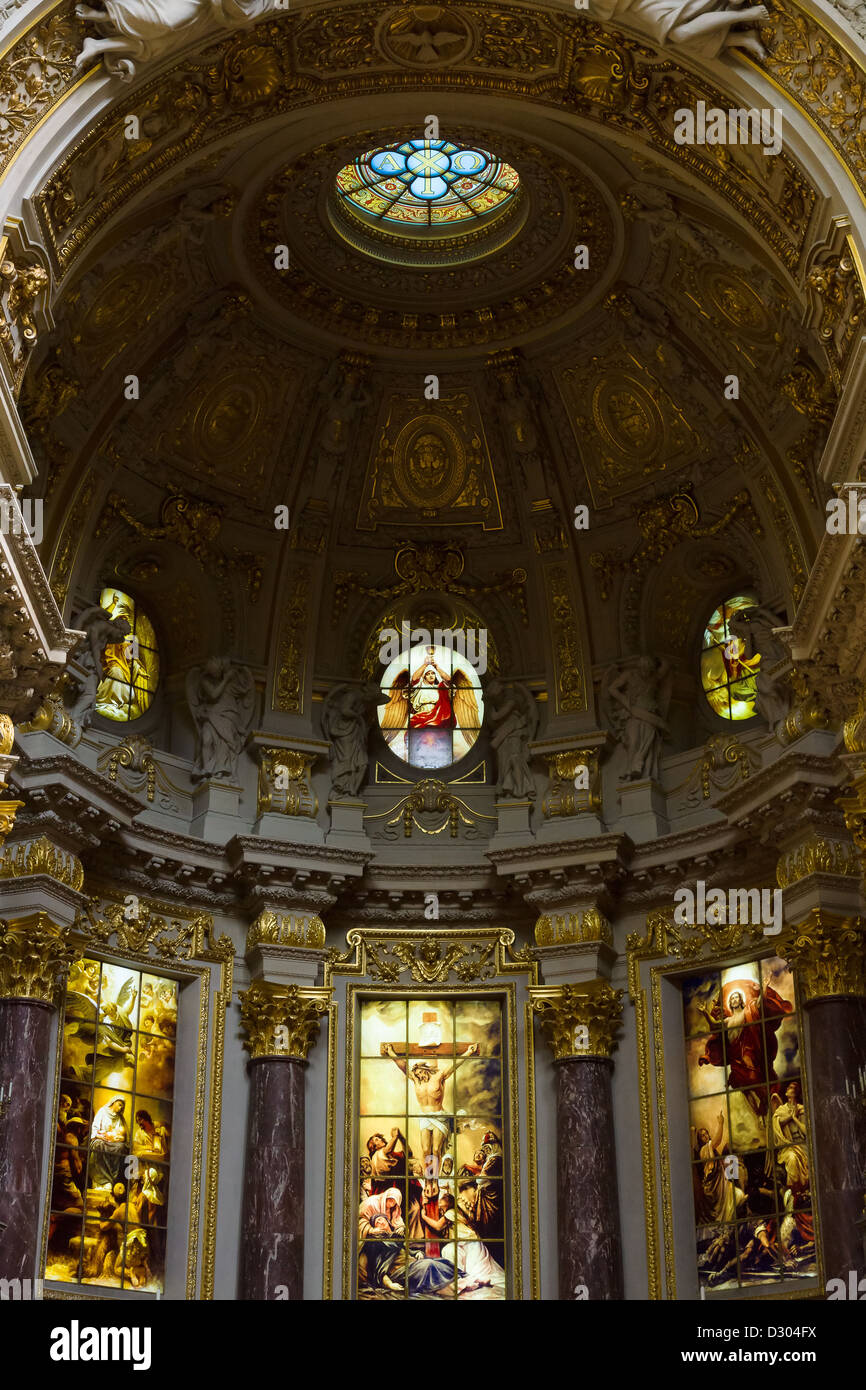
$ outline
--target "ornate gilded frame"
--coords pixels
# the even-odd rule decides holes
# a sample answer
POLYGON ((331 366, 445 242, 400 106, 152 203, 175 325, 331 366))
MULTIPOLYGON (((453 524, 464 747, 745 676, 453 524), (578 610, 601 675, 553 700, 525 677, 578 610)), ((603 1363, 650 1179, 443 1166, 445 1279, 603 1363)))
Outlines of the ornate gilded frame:
MULTIPOLYGON (((628 989, 635 1011, 648 1291, 649 1300, 677 1299, 673 1193, 671 1175, 671 1143, 666 1078, 671 1075, 671 1054, 666 1058, 663 1028, 662 981, 698 969, 724 968, 745 959, 769 958, 773 954, 772 939, 764 937, 760 928, 739 924, 675 926, 672 907, 649 912, 646 921, 646 934, 632 933, 627 939, 628 989), (653 1119, 653 1083, 658 1113, 658 1162, 653 1119), (649 1001, 643 964, 664 958, 663 962, 648 967, 649 1001), (660 1267, 659 1236, 664 1246, 664 1276, 660 1267)), ((825 1281, 820 1240, 820 1204, 817 1198, 812 1206, 816 1232, 817 1283, 802 1290, 740 1295, 743 1302, 753 1298, 800 1299, 822 1296, 825 1281)), ((801 1065, 805 1094, 809 1094, 805 1038, 801 1031, 801 1065)), ((809 1148, 810 1172, 816 1171, 811 1130, 809 1148)), ((679 1037, 671 1052, 681 1056, 683 1039, 679 1037)), ((795 977, 795 995, 802 1028, 802 1015, 795 977)))
MULTIPOLYGON (((531 1004, 524 1002, 526 1106, 523 1125, 520 1100, 517 982, 513 975, 525 974, 527 986, 538 983, 538 967, 527 949, 513 952, 514 932, 504 928, 448 929, 359 928, 348 932, 346 953, 333 952, 325 965, 324 984, 331 987, 335 977, 348 976, 345 999, 343 1152, 342 1301, 352 1301, 357 1159, 357 1104, 356 1011, 361 997, 415 997, 433 989, 440 998, 499 996, 505 1009, 507 1121, 511 1148, 510 1160, 512 1300, 524 1299, 522 1224, 524 1211, 529 1221, 529 1298, 540 1299, 534 1040, 531 1004), (526 1137, 527 1176, 524 1195, 521 1190, 521 1133, 526 1137), (452 976, 460 983, 447 983, 452 976)), ((329 1008, 328 1074, 323 1299, 333 1299, 338 1109, 339 1002, 334 999, 329 1008)))
MULTIPOLYGON (((185 1293, 187 1299, 212 1300, 214 1290, 223 1068, 226 1010, 232 995, 234 946, 228 935, 214 939, 213 920, 209 915, 139 897, 139 919, 132 925, 122 917, 125 896, 111 890, 97 893, 92 901, 101 907, 91 920, 79 916, 71 940, 83 952, 109 962, 155 969, 181 981, 197 980, 199 993, 193 1114, 192 1168, 190 1183, 185 1293)), ((58 1018, 51 1117, 56 1116, 61 1078, 62 1032, 64 988, 58 987, 55 1000, 58 1018)), ((45 1269, 51 1199, 52 1144, 47 1165, 39 1269, 45 1269)), ((77 1286, 68 1291, 46 1287, 45 1299, 81 1299, 77 1286)), ((123 1289, 107 1293, 86 1293, 87 1297, 122 1299, 123 1289)))

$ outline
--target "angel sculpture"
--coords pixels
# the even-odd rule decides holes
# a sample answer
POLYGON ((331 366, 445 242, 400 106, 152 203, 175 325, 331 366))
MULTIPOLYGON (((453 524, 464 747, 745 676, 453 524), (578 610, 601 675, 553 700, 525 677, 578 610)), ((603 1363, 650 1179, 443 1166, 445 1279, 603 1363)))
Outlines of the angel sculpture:
POLYGON ((220 28, 239 28, 255 22, 276 7, 271 0, 105 0, 104 7, 98 8, 83 2, 76 5, 75 14, 81 19, 96 26, 98 38, 86 37, 76 61, 77 68, 84 66, 92 59, 104 59, 106 70, 126 82, 135 77, 138 64, 153 61, 180 42, 220 28))
MULTIPOLYGON (((72 675, 79 688, 67 713, 85 729, 91 722, 101 682, 107 674, 105 658, 109 653, 112 657, 111 667, 127 660, 127 665, 135 660, 131 653, 126 655, 127 644, 125 640, 130 636, 132 630, 128 619, 120 615, 113 616, 100 605, 92 605, 79 616, 78 623, 86 635, 82 650, 76 654, 75 661, 82 675, 72 675)), ((133 674, 130 668, 128 675, 129 681, 132 685, 133 674)))
POLYGON ((384 702, 386 698, 374 682, 361 687, 342 684, 332 689, 325 702, 322 715, 322 729, 333 748, 331 797, 356 797, 366 779, 368 764, 367 742, 369 725, 369 709, 372 704, 384 702))
POLYGON ((435 659, 436 647, 428 646, 421 662, 412 672, 408 662, 392 680, 386 705, 380 720, 383 736, 398 755, 409 761, 414 730, 433 731, 422 740, 436 756, 435 766, 443 766, 454 761, 453 730, 459 730, 469 748, 478 736, 480 720, 476 689, 469 675, 456 664, 450 675, 440 667, 435 659))
POLYGON ((191 669, 187 676, 186 687, 187 699, 196 727, 196 757, 192 775, 193 781, 233 777, 253 716, 255 693, 253 678, 246 668, 233 664, 229 659, 212 657, 204 666, 191 669))
POLYGON ((747 668, 754 680, 754 701, 756 712, 764 718, 773 734, 778 734, 790 710, 791 692, 784 679, 774 679, 770 668, 788 655, 773 630, 786 625, 771 609, 758 605, 735 613, 728 619, 728 629, 741 645, 737 656, 742 666, 747 668))
POLYGON ((658 44, 671 43, 694 57, 717 58, 725 49, 739 47, 759 58, 766 54, 760 37, 750 31, 769 19, 769 10, 763 5, 746 5, 743 0, 691 0, 589 0, 588 14, 590 18, 603 21, 624 18, 627 23, 632 20, 658 44))
POLYGON ((662 658, 643 656, 636 661, 622 664, 618 675, 613 667, 607 678, 608 684, 602 700, 606 715, 625 751, 627 764, 622 780, 632 781, 657 778, 664 736, 669 732, 666 718, 671 694, 672 676, 669 664, 662 658))
POLYGON ((489 683, 486 692, 494 731, 491 738, 491 747, 497 755, 497 779, 501 793, 508 797, 534 799, 536 792, 535 783, 530 767, 529 745, 536 735, 540 717, 536 701, 526 687, 516 682, 506 686, 497 678, 489 683))

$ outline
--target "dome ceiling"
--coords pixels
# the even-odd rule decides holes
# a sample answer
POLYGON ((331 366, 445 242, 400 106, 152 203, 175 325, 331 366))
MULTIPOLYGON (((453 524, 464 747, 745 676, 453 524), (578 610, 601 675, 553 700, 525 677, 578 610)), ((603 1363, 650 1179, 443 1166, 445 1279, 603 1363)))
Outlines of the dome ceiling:
MULTIPOLYGON (((472 587, 501 619, 497 637, 504 667, 522 653, 529 674, 542 672, 545 625, 539 619, 561 563, 572 605, 592 627, 581 661, 604 662, 648 639, 682 645, 695 601, 711 612, 726 585, 751 587, 782 607, 801 591, 816 540, 820 489, 815 476, 845 343, 815 334, 802 286, 820 194, 788 153, 769 161, 742 149, 681 150, 672 140, 672 108, 713 90, 633 41, 601 38, 562 50, 568 16, 537 21, 532 101, 519 93, 504 51, 496 90, 494 40, 460 10, 440 72, 450 90, 423 89, 432 67, 404 10, 377 14, 370 64, 400 69, 363 86, 350 58, 372 11, 363 5, 325 22, 328 44, 314 58, 338 87, 315 106, 305 23, 284 52, 284 25, 269 25, 219 46, 219 62, 190 57, 136 93, 143 149, 122 147, 123 106, 63 162, 34 203, 63 277, 51 332, 42 334, 21 398, 48 498, 47 550, 57 597, 75 606, 93 586, 120 582, 154 599, 180 592, 201 616, 201 649, 246 643, 246 660, 266 668, 286 608, 303 610, 309 591, 296 576, 301 556, 327 556, 317 674, 326 680, 355 673, 390 590, 399 543, 456 544, 472 587), (411 265, 399 243, 390 261, 349 242, 333 215, 336 176, 367 151, 420 137, 439 105, 441 140, 492 153, 519 176, 518 215, 504 240, 462 260, 459 237, 443 259, 411 265), (232 92, 218 119, 204 118, 201 93, 219 69, 232 92), (96 542, 88 575, 69 531, 92 516, 96 542), (575 533, 572 514, 580 503, 592 511, 590 535, 575 533), (274 531, 277 509, 289 508, 290 535, 274 531), (138 380, 138 400, 123 396, 130 374, 138 380), (740 393, 726 399, 725 378, 734 374, 740 393)), ((573 652, 578 638, 564 629, 554 639, 573 652)))

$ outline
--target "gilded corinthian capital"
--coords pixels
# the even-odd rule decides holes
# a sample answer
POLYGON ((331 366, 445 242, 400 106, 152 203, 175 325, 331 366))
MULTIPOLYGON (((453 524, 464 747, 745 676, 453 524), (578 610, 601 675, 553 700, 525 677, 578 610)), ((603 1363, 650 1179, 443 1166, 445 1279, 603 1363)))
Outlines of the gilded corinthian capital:
POLYGON ((778 953, 795 972, 801 1002, 807 1004, 816 1000, 844 996, 866 997, 866 924, 862 918, 839 916, 816 906, 801 923, 788 927, 778 943, 778 953))
POLYGON ((257 980, 248 989, 239 994, 242 1022, 248 1036, 246 1044, 251 1058, 274 1057, 288 1057, 306 1060, 308 1053, 318 1036, 321 1015, 327 1011, 331 994, 331 988, 285 986, 257 980))
POLYGON ((55 924, 45 913, 38 912, 28 917, 9 921, 0 920, 0 998, 15 999, 27 999, 53 1004, 57 979, 65 972, 75 955, 75 950, 69 943, 69 928, 55 924))
POLYGON ((612 988, 606 980, 596 979, 581 983, 530 988, 531 1007, 538 1014, 541 1026, 556 1061, 568 1058, 610 1058, 617 1044, 617 1034, 621 1027, 623 990, 612 988))

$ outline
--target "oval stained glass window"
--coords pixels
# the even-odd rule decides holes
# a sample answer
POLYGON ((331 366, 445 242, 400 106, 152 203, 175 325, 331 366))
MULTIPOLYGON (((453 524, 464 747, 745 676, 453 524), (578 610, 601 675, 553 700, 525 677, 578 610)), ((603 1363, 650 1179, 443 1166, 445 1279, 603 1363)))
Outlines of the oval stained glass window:
POLYGON ((367 151, 339 171, 336 178, 337 193, 345 205, 357 214, 401 234, 428 233, 431 228, 468 230, 470 226, 505 211, 515 197, 519 184, 518 174, 512 167, 485 150, 461 146, 446 140, 413 139, 367 151))
POLYGON ((745 641, 731 630, 730 623, 734 615, 757 606, 756 599, 747 595, 736 595, 717 607, 709 619, 704 632, 701 659, 701 673, 703 689, 708 703, 715 713, 726 719, 734 721, 749 719, 755 715, 756 681, 761 659, 759 652, 747 658, 745 641))
POLYGON ((112 721, 127 722, 140 718, 151 705, 159 681, 159 658, 156 636, 151 622, 132 597, 116 588, 106 588, 100 595, 100 605, 113 617, 126 619, 130 632, 122 641, 107 644, 102 654, 102 678, 98 687, 95 705, 96 712, 112 721))

